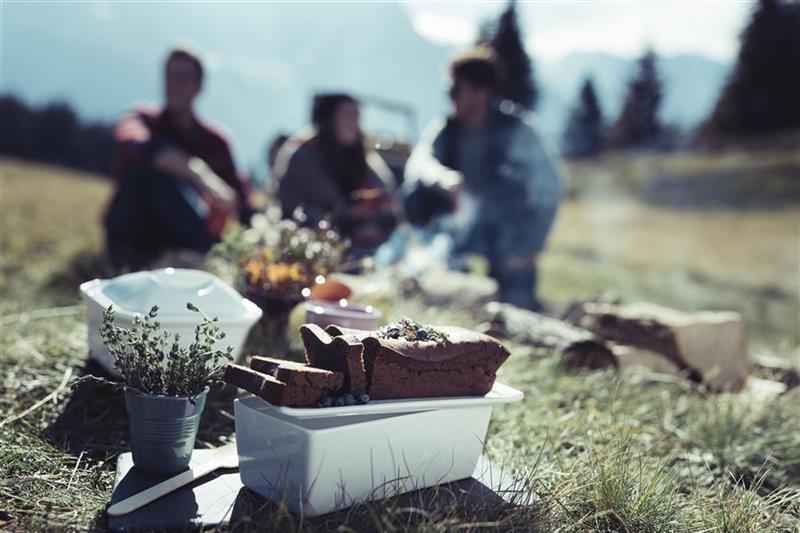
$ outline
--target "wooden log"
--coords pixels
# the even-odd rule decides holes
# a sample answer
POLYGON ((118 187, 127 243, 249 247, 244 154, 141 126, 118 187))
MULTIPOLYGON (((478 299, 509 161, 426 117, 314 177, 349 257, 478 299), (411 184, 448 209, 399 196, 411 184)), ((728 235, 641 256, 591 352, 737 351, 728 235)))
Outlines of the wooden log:
POLYGON ((798 367, 788 358, 777 357, 772 355, 762 354, 756 354, 753 359, 753 373, 763 377, 777 381, 784 384, 788 390, 800 386, 800 367, 798 367))
POLYGON ((490 334, 511 339, 534 348, 536 353, 543 356, 557 355, 568 368, 603 369, 601 368, 617 367, 617 360, 609 344, 589 331, 566 322, 507 304, 493 302, 486 305, 484 309, 488 320, 490 334))
POLYGON ((723 390, 739 390, 745 385, 750 369, 750 365, 743 322, 738 313, 726 312, 707 312, 687 313, 648 303, 620 305, 586 303, 580 313, 574 315, 575 324, 592 332, 604 340, 631 346, 665 357, 679 372, 694 381, 707 383, 713 388, 723 390))
POLYGON ((497 298, 498 286, 494 279, 484 276, 434 268, 426 271, 424 276, 417 276, 405 278, 402 283, 404 293, 410 295, 421 295, 425 304, 433 306, 455 306, 463 308, 478 308, 497 298))

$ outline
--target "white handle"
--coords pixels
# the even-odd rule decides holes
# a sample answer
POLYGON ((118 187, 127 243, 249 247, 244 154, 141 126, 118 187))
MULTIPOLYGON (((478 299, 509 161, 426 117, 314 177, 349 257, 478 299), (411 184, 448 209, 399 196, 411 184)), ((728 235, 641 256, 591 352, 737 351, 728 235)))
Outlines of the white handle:
POLYGON ((112 505, 108 508, 107 513, 111 516, 119 516, 129 513, 146 505, 200 478, 217 469, 219 466, 216 461, 209 461, 194 468, 192 468, 112 505))

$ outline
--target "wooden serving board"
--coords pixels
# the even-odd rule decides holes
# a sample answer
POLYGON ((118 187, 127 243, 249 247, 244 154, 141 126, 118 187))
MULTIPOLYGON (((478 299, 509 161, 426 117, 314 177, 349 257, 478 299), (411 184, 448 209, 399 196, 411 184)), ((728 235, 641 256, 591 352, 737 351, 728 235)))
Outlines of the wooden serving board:
MULTIPOLYGON (((242 485, 237 468, 218 471, 198 481, 126 515, 108 518, 108 528, 115 531, 128 531, 198 527, 237 523, 256 512, 262 513, 271 511, 270 503, 260 496, 242 485)), ((430 488, 397 496, 419 507, 419 502, 435 502, 435 498, 457 497, 460 504, 485 505, 504 501, 509 502, 514 492, 514 482, 507 473, 496 468, 485 458, 481 456, 472 478, 444 485, 436 489, 430 488), (433 496, 419 498, 427 491, 433 496)), ((110 505, 162 481, 167 478, 148 475, 134 468, 130 453, 124 453, 118 458, 116 479, 110 505)), ((194 450, 192 464, 199 464, 203 462, 210 450, 194 450)))

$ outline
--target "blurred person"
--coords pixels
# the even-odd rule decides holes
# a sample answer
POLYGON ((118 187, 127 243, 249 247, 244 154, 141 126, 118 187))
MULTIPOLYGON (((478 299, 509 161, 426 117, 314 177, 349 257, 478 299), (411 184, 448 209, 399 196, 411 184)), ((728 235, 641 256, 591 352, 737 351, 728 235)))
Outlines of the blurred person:
POLYGON ((282 132, 276 134, 270 142, 267 149, 266 158, 269 176, 273 182, 276 178, 276 165, 279 153, 281 149, 290 138, 290 135, 282 132))
POLYGON ((308 224, 315 224, 326 217, 342 235, 350 239, 355 254, 369 253, 386 240, 397 224, 396 206, 389 191, 394 187, 394 178, 389 168, 377 152, 367 147, 360 124, 359 102, 351 95, 340 93, 315 95, 312 108, 311 128, 286 141, 278 156, 275 167, 278 187, 278 194, 284 217, 292 217, 297 209, 301 208, 308 224))
POLYGON ((537 262, 553 223, 562 194, 561 176, 531 124, 510 103, 496 101, 497 72, 492 54, 488 49, 477 48, 455 59, 450 66, 452 114, 447 120, 434 122, 414 150, 406 166, 404 187, 406 215, 411 223, 424 226, 443 215, 471 211, 472 217, 460 217, 463 227, 453 233, 452 264, 468 254, 480 254, 488 260, 491 276, 498 281, 501 300, 532 310, 541 310, 542 306, 537 297, 537 262))
POLYGON ((198 56, 188 50, 179 48, 170 51, 164 65, 164 105, 160 108, 138 108, 123 117, 115 128, 114 174, 117 185, 104 218, 107 248, 113 267, 117 270, 141 269, 147 267, 166 252, 187 251, 203 254, 218 240, 227 221, 236 217, 246 222, 251 214, 249 203, 249 184, 237 172, 227 138, 198 117, 194 109, 195 101, 203 89, 204 67, 198 56))

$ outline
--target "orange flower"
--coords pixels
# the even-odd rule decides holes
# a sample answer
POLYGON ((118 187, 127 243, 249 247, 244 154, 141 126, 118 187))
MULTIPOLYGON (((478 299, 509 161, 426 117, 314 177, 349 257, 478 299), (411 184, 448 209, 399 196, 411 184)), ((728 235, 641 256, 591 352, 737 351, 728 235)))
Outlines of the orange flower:
POLYGON ((264 266, 261 262, 254 258, 247 261, 244 266, 244 270, 247 276, 248 284, 255 285, 260 283, 264 276, 264 266))
POLYGON ((303 281, 305 278, 302 266, 298 263, 287 264, 285 263, 274 263, 266 266, 266 275, 267 279, 271 285, 278 285, 290 282, 294 282, 303 281))

